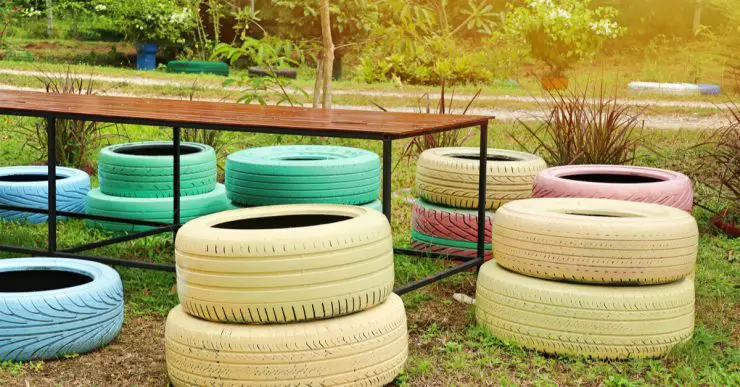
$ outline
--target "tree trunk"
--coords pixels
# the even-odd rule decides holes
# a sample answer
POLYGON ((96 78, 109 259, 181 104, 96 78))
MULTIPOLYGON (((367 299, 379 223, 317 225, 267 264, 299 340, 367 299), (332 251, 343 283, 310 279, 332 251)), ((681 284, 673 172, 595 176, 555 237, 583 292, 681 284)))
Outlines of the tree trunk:
POLYGON ((329 8, 329 0, 321 0, 320 7, 320 13, 322 33, 322 39, 323 47, 321 59, 323 66, 321 74, 316 75, 322 77, 322 107, 329 110, 332 106, 331 98, 333 65, 334 57, 334 46, 331 31, 331 24, 329 8))
POLYGON ((53 11, 52 6, 53 8, 52 0, 46 0, 47 14, 47 37, 51 37, 53 30, 53 11))
POLYGON ((693 28, 693 33, 695 37, 699 31, 701 24, 701 18, 703 5, 703 1, 701 0, 696 0, 694 13, 693 28))
POLYGON ((321 56, 320 52, 317 60, 317 64, 315 77, 315 81, 313 93, 313 108, 318 108, 321 100, 321 94, 323 74, 323 59, 321 56))

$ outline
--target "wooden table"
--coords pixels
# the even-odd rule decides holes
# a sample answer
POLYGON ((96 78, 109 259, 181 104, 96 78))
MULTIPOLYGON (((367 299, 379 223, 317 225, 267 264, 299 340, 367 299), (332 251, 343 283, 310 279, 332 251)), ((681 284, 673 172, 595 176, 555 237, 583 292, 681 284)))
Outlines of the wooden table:
MULTIPOLYGON (((383 142, 383 164, 382 195, 383 213, 391 220, 391 195, 392 141, 405 138, 470 127, 480 127, 480 157, 479 198, 485 198, 485 180, 488 121, 494 117, 341 110, 331 110, 275 106, 268 106, 123 97, 96 96, 19 91, 0 91, 0 114, 45 118, 47 123, 48 149, 48 182, 49 204, 47 209, 0 205, 0 209, 48 214, 49 243, 47 249, 34 249, 0 244, 0 250, 37 256, 41 255, 93 260, 108 264, 169 271, 173 271, 175 266, 77 254, 83 251, 165 232, 176 232, 180 225, 180 152, 181 128, 192 128, 257 133, 285 134, 379 140, 383 142), (56 119, 73 119, 100 122, 171 127, 173 135, 174 181, 173 198, 174 218, 170 224, 56 211, 56 180, 52 178, 56 169, 55 126, 56 119), (62 250, 57 249, 56 234, 57 216, 119 222, 154 227, 153 229, 62 250)), ((482 264, 484 255, 485 200, 480 200, 478 206, 478 249, 476 258, 443 255, 398 248, 396 252, 400 254, 459 260, 465 262, 448 270, 404 286, 395 291, 400 294, 410 291, 448 276, 482 264)))

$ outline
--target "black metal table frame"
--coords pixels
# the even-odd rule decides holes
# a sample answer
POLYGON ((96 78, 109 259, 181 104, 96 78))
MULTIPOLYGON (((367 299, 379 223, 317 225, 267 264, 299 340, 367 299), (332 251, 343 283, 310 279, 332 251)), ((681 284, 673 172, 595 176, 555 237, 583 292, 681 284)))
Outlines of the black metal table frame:
MULTIPOLYGON (((203 129, 252 133, 280 134, 378 140, 383 142, 382 172, 382 199, 383 213, 391 222, 391 200, 392 144, 395 140, 414 136, 396 137, 370 134, 282 128, 258 127, 243 128, 224 125, 208 125, 135 118, 127 119, 116 118, 102 119, 79 114, 62 114, 30 115, 26 113, 12 110, 0 110, 0 114, 41 118, 47 121, 48 209, 42 209, 19 206, 0 205, 0 210, 18 211, 48 215, 48 249, 32 248, 0 244, 0 251, 37 256, 45 256, 89 260, 111 265, 174 272, 174 265, 79 254, 85 251, 167 232, 172 232, 176 235, 177 231, 182 225, 180 221, 180 156, 181 128, 203 129), (66 119, 123 124, 133 124, 162 127, 171 127, 173 135, 173 223, 164 223, 60 211, 56 210, 56 150, 54 146, 56 139, 55 123, 57 119, 66 119), (57 222, 58 216, 153 227, 146 231, 132 233, 61 250, 57 248, 57 222)), ((479 125, 480 130, 479 187, 477 251, 476 257, 470 257, 435 253, 404 248, 394 248, 395 254, 463 262, 445 270, 399 287, 393 291, 400 295, 415 290, 450 276, 483 264, 485 251, 486 189, 487 149, 488 121, 479 125)), ((435 131, 440 132, 464 128, 450 128, 435 131)))

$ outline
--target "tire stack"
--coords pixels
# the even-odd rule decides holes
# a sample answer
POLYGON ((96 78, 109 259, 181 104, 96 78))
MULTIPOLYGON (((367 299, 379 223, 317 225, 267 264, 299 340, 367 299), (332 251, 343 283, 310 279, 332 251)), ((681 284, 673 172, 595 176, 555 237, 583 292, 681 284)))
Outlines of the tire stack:
POLYGON ((667 354, 673 346, 690 339, 694 326, 694 282, 690 276, 695 266, 698 242, 698 230, 694 218, 684 211, 669 206, 617 200, 581 198, 525 199, 505 204, 497 212, 493 229, 493 250, 495 261, 484 264, 479 273, 476 298, 476 320, 499 338, 518 342, 525 347, 549 353, 606 358, 655 357, 667 354))
MULTIPOLYGON (((435 148, 423 152, 418 160, 416 176, 417 190, 421 198, 415 201, 412 214, 412 247, 417 250, 446 254, 475 257, 477 252, 478 214, 476 210, 478 202, 479 162, 480 149, 476 148, 435 148)), ((490 210, 486 217, 486 258, 491 259, 491 228, 494 216, 493 211, 503 204, 513 200, 530 198, 532 194, 532 185, 538 172, 546 168, 545 162, 538 156, 522 152, 496 149, 489 149, 487 157, 486 190, 486 207, 490 210)))
MULTIPOLYGON (((140 142, 114 145, 101 149, 98 162, 98 174, 100 187, 90 191, 87 197, 87 214, 169 223, 173 222, 173 171, 172 142, 140 142)), ((224 186, 216 182, 217 175, 216 156, 215 151, 210 146, 196 143, 182 143, 180 164, 181 222, 183 223, 200 216, 230 209, 224 186)), ((144 231, 152 227, 101 221, 88 221, 88 225, 112 231, 144 231)))
POLYGON ((180 304, 169 313, 166 325, 166 355, 168 372, 173 386, 240 385, 279 386, 286 385, 347 385, 382 386, 392 381, 403 369, 407 357, 408 343, 405 311, 401 299, 392 292, 394 280, 393 248, 390 224, 380 212, 360 207, 332 205, 283 205, 236 210, 202 217, 183 225, 176 238, 177 286, 180 304))
POLYGON ((378 155, 370 151, 350 147, 303 145, 294 146, 277 146, 253 148, 240 151, 228 156, 226 166, 226 187, 229 199, 237 206, 244 207, 287 204, 333 204, 356 205, 381 210, 381 203, 378 199, 380 188, 380 161, 378 155))

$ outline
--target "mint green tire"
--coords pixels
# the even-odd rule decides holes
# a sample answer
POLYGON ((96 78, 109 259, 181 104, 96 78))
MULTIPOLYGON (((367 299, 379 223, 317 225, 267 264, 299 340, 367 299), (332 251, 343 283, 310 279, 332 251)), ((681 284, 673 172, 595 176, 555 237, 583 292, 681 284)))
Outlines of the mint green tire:
POLYGON ((229 66, 224 62, 196 61, 174 60, 167 63, 167 71, 173 73, 200 74, 212 74, 224 76, 229 76, 229 66))
POLYGON ((376 200, 372 202, 365 204, 359 206, 363 207, 368 208, 381 212, 382 212, 382 203, 380 200, 376 200))
MULTIPOLYGON (((87 195, 87 214, 157 222, 172 223, 173 219, 173 198, 132 198, 111 196, 103 193, 98 189, 93 189, 87 195)), ((224 185, 218 184, 213 192, 197 195, 181 197, 181 224, 196 218, 213 213, 225 211, 233 208, 226 196, 226 191, 224 185)), ((98 228, 110 231, 146 231, 153 227, 111 222, 87 220, 88 227, 98 228)))
POLYGON ((300 145, 296 146, 278 146, 247 149, 228 156, 226 164, 226 185, 229 198, 237 204, 251 206, 289 204, 332 204, 361 205, 371 203, 377 200, 380 192, 380 161, 378 155, 366 150, 349 147, 329 146, 300 145))
MULTIPOLYGON (((123 197, 142 198, 165 198, 173 196, 173 149, 172 142, 154 141, 111 145, 101 150, 98 162, 98 174, 101 192, 107 195, 123 197)), ((181 196, 199 195, 215 190, 217 176, 216 153, 212 147, 202 144, 185 142, 181 144, 180 173, 180 188, 181 196)))

